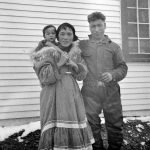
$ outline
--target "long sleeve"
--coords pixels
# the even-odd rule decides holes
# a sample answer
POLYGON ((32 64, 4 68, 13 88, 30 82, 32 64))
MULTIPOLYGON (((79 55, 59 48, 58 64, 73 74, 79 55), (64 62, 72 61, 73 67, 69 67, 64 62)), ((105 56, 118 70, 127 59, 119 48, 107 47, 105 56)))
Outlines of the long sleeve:
POLYGON ((44 44, 45 40, 43 40, 39 42, 37 47, 35 49, 36 52, 43 48, 44 46, 44 44))
POLYGON ((123 54, 119 46, 118 47, 115 51, 113 58, 115 68, 111 73, 113 77, 113 81, 118 81, 116 82, 123 80, 121 79, 125 78, 126 74, 127 74, 128 68, 126 64, 124 59, 123 54))
POLYGON ((53 67, 51 62, 49 60, 45 60, 38 63, 39 64, 34 65, 34 69, 37 75, 42 86, 47 85, 53 84, 57 81, 57 77, 55 76, 55 72, 54 67, 53 67))
POLYGON ((79 81, 84 80, 85 79, 88 72, 88 70, 86 64, 84 60, 79 53, 78 55, 77 58, 78 56, 77 63, 78 67, 78 71, 75 75, 75 78, 79 81))

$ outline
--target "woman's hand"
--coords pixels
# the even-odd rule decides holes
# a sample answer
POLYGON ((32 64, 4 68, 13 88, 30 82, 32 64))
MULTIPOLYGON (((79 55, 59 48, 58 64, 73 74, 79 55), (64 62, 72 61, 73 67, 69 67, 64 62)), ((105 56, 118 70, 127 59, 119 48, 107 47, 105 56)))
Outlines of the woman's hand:
POLYGON ((61 56, 59 62, 57 64, 58 67, 60 67, 64 65, 69 59, 69 55, 65 52, 60 54, 62 55, 61 56))
POLYGON ((73 68, 74 68, 75 71, 78 72, 78 68, 79 69, 77 64, 71 60, 69 58, 69 61, 65 64, 71 66, 73 68))

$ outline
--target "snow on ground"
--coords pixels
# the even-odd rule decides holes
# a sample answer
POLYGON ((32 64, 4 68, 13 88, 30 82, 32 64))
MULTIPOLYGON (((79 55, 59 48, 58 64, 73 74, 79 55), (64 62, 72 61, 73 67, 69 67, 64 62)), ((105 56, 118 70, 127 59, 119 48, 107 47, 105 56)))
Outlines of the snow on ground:
POLYGON ((142 129, 144 129, 144 126, 140 124, 136 125, 137 130, 140 132, 142 132, 141 128, 142 129))
POLYGON ((139 144, 144 145, 145 145, 145 142, 142 142, 139 144))
POLYGON ((127 117, 123 118, 124 123, 127 123, 127 121, 132 120, 141 120, 143 122, 150 122, 150 116, 146 116, 144 117, 127 117))
MULTIPOLYGON (((3 141, 4 140, 15 133, 19 132, 20 131, 24 130, 23 134, 22 134, 20 138, 19 136, 19 141, 21 141, 21 137, 25 137, 27 135, 31 132, 33 132, 39 129, 40 129, 40 121, 36 122, 32 122, 28 124, 18 126, 4 127, 0 127, 0 141, 3 141)), ((128 120, 141 120, 143 122, 149 122, 148 124, 150 124, 150 120, 150 116, 146 116, 148 117, 128 117, 124 118, 124 120, 125 124, 128 120)), ((142 125, 138 124, 140 125, 137 125, 137 129, 139 130, 143 129, 142 125)), ((105 119, 103 117, 101 120, 102 125, 103 124, 105 123, 105 119)))
POLYGON ((123 141, 126 146, 128 143, 128 141, 124 139, 123 141))
POLYGON ((36 122, 32 122, 28 124, 17 126, 0 127, 0 141, 3 141, 4 140, 15 133, 19 132, 20 131, 24 130, 24 131, 21 137, 23 137, 30 133, 31 132, 35 131, 39 129, 40 129, 40 121, 36 122))

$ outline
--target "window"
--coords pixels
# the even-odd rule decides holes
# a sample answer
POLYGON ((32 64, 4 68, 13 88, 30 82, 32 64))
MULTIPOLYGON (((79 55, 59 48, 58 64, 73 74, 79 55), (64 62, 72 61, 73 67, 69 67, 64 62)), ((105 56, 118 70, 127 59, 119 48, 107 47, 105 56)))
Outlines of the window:
POLYGON ((122 41, 123 51, 127 60, 132 61, 150 61, 150 0, 123 0, 121 1, 122 25, 122 41))

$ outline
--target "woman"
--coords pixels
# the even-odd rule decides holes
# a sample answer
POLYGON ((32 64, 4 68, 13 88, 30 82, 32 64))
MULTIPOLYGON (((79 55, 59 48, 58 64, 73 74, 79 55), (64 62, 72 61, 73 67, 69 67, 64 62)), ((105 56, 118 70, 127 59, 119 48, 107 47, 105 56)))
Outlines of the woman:
POLYGON ((38 61, 35 58, 34 63, 34 68, 42 86, 42 89, 40 97, 41 129, 41 136, 39 144, 39 150, 62 149, 77 149, 92 150, 92 144, 94 141, 91 131, 87 122, 83 101, 78 84, 77 84, 76 80, 82 80, 86 77, 87 71, 86 65, 81 57, 81 52, 76 43, 72 42, 77 40, 77 36, 75 34, 75 29, 71 24, 67 23, 63 23, 58 27, 57 32, 57 38, 59 42, 58 47, 58 51, 56 49, 48 47, 37 54, 38 58, 42 56, 38 61), (60 54, 60 48, 63 51, 60 54))

